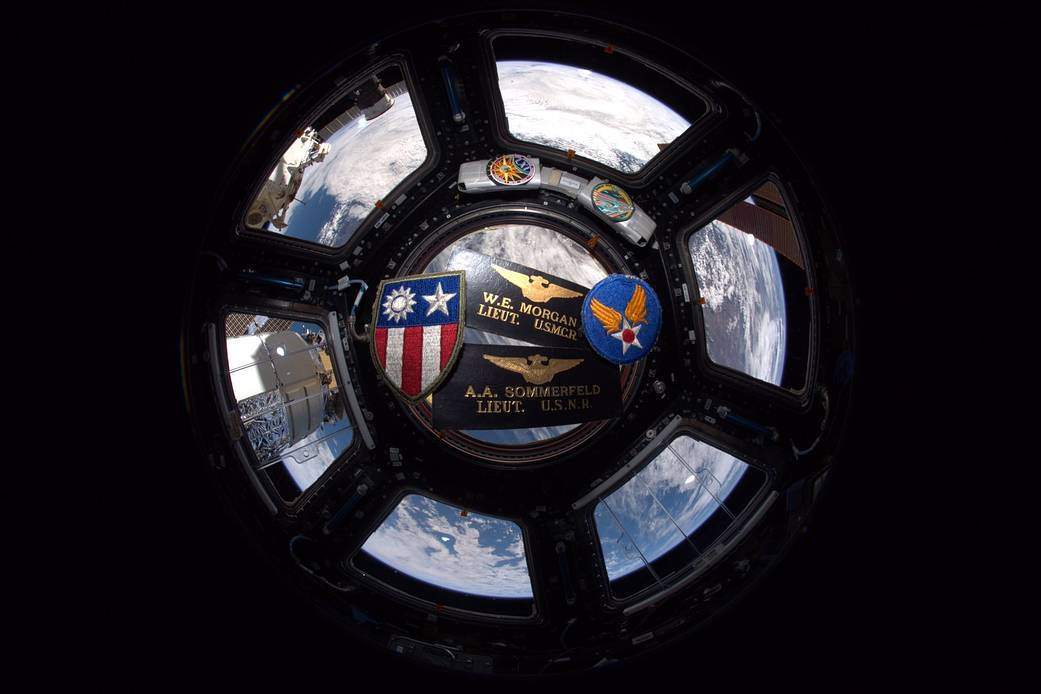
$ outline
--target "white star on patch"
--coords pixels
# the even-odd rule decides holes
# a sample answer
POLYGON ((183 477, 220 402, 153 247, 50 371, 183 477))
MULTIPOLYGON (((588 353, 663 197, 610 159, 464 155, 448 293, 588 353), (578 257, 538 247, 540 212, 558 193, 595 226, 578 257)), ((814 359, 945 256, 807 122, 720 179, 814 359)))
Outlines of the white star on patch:
POLYGON ((611 333, 611 336, 621 341, 622 345, 623 357, 630 346, 642 348, 642 344, 638 340, 638 334, 643 325, 639 325, 631 326, 627 319, 623 318, 621 330, 615 333, 611 333), (626 333, 630 334, 627 337, 626 333))
POLYGON ((449 311, 446 303, 451 299, 457 295, 454 293, 444 293, 440 282, 439 281, 435 294, 431 295, 424 295, 423 297, 429 304, 429 308, 425 315, 429 316, 436 311, 440 311, 449 317, 449 311))

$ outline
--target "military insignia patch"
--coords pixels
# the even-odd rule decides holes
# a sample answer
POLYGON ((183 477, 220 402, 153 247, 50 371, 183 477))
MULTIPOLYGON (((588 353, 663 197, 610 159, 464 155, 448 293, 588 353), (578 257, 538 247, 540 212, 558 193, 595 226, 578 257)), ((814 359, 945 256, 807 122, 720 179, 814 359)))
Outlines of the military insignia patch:
POLYGON ((659 301, 648 283, 636 277, 614 274, 598 282, 586 295, 582 311, 582 323, 585 336, 593 350, 609 361, 618 364, 632 363, 646 356, 654 345, 660 331, 661 319, 661 309, 659 301))
POLYGON ((437 387, 451 369, 460 353, 464 334, 466 285, 463 271, 410 276, 384 280, 379 287, 372 320, 373 333, 370 345, 374 363, 387 382, 406 398, 413 401, 423 398, 437 387))

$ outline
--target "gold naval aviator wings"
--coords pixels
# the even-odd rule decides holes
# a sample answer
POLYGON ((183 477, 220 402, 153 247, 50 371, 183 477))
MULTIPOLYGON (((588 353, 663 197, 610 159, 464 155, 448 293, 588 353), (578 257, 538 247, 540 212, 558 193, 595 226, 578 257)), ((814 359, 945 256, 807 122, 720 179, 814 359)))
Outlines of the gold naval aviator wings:
POLYGON ((592 358, 590 352, 577 349, 547 347, 468 344, 450 378, 433 395, 431 402, 432 425, 437 429, 457 430, 478 429, 512 429, 562 425, 609 419, 621 415, 621 381, 618 366, 602 359, 592 358))
POLYGON ((533 385, 542 385, 551 382, 557 374, 575 367, 582 363, 585 359, 553 359, 540 354, 536 354, 525 357, 509 357, 484 354, 483 358, 488 361, 503 369, 521 374, 525 381, 533 385))
POLYGON ((523 296, 530 301, 537 303, 544 303, 555 298, 575 298, 583 295, 579 292, 570 290, 553 283, 540 275, 527 275, 492 264, 491 267, 501 276, 509 282, 521 289, 523 296))

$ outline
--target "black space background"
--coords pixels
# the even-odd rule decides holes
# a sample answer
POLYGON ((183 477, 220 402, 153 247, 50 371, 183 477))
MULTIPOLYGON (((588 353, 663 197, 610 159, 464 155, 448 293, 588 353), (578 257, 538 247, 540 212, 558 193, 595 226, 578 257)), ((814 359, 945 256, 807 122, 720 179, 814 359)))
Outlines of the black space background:
MULTIPOLYGON (((770 579, 703 634, 617 671, 558 681, 556 685, 726 689, 886 689, 943 683, 1001 682, 1002 635, 988 626, 1005 618, 988 591, 973 586, 968 555, 980 544, 956 504, 948 509, 954 479, 967 470, 973 450, 946 443, 964 421, 949 414, 964 398, 949 377, 965 368, 951 344, 975 351, 979 334, 952 334, 951 324, 964 309, 950 308, 968 221, 944 219, 921 199, 963 200, 976 194, 959 167, 975 150, 1003 148, 1011 135, 998 128, 984 142, 965 133, 980 126, 967 84, 997 93, 1003 59, 980 47, 994 44, 1002 24, 947 16, 914 19, 864 9, 793 18, 780 14, 677 12, 677 6, 643 2, 613 8, 617 15, 684 48, 741 88, 773 115, 817 177, 842 229, 860 298, 857 406, 845 456, 833 472, 832 487, 809 531, 770 579)), ((143 432, 149 456, 123 460, 125 478, 112 493, 122 500, 121 570, 106 582, 118 610, 131 613, 127 643, 95 661, 102 672, 119 670, 128 659, 147 668, 152 684, 290 687, 339 691, 413 683, 429 686, 506 687, 427 673, 353 643, 286 590, 225 516, 212 495, 181 405, 175 325, 160 326, 163 398, 171 405, 159 424, 161 440, 143 432)), ((382 14, 379 6, 338 16, 309 16, 313 10, 283 7, 267 24, 205 14, 160 17, 132 37, 126 61, 146 60, 148 78, 131 79, 141 115, 163 135, 149 141, 159 166, 138 183, 154 190, 144 206, 161 211, 172 189, 190 201, 185 213, 148 252, 149 302, 163 301, 165 316, 178 315, 207 208, 239 145, 284 92, 348 49, 357 32, 381 33, 450 12, 448 7, 382 14)))

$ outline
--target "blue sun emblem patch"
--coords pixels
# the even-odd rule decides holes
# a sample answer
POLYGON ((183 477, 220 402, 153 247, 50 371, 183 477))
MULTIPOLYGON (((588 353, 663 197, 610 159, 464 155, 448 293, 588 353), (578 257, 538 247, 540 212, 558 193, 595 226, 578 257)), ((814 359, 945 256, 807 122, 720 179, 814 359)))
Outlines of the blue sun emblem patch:
POLYGON ((585 336, 595 352, 609 361, 619 364, 632 363, 646 356, 654 345, 659 334, 661 322, 661 306, 652 288, 643 280, 632 276, 613 274, 598 282, 586 295, 582 311, 582 323, 585 336))

